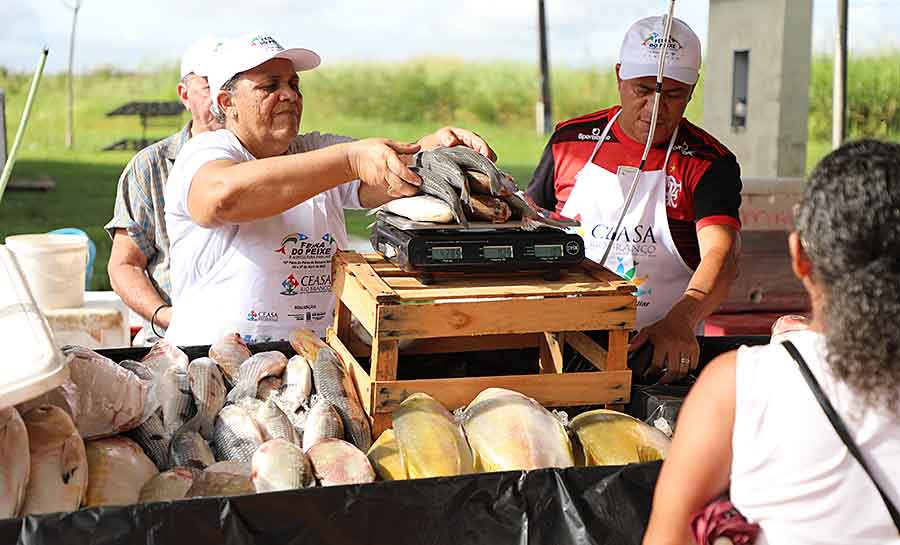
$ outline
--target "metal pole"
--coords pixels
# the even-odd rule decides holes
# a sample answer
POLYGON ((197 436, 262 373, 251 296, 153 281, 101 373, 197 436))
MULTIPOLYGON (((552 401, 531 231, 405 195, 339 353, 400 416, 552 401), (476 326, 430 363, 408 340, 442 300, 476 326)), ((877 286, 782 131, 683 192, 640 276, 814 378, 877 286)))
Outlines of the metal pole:
POLYGON ((538 0, 539 28, 539 42, 541 94, 541 104, 538 108, 539 112, 543 114, 543 119, 542 134, 549 134, 552 130, 553 125, 552 120, 552 104, 550 84, 549 62, 547 49, 546 20, 545 9, 543 0, 538 0))
POLYGON ((73 8, 73 15, 69 46, 68 75, 68 107, 67 122, 66 139, 65 144, 67 149, 71 149, 74 144, 74 116, 73 112, 74 108, 73 71, 75 36, 77 17, 80 6, 80 0, 76 0, 73 8))
POLYGON ((38 88, 46 62, 49 50, 45 48, 42 52, 37 69, 36 69, 18 128, 13 143, 9 156, 0 175, 0 201, 2 199, 15 162, 17 153, 23 137, 24 132, 38 88))
POLYGON ((836 43, 834 66, 833 89, 833 126, 832 143, 833 149, 840 147, 846 139, 847 129, 847 81, 848 0, 837 0, 836 43))
POLYGON ((3 90, 0 90, 0 171, 2 171, 7 159, 6 121, 5 108, 5 95, 3 90))

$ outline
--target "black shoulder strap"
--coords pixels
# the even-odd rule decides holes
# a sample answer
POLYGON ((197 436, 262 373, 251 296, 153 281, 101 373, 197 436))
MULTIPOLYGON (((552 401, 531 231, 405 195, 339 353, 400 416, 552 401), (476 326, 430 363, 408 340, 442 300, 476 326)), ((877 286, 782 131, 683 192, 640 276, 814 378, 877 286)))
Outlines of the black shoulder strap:
POLYGON ((791 341, 786 340, 781 343, 797 363, 801 372, 821 407, 831 423, 837 434, 846 446, 851 455, 857 460, 876 487, 884 503, 899 534, 900 534, 900 513, 877 481, 862 455, 858 447, 850 435, 843 421, 826 396, 803 358, 791 341))

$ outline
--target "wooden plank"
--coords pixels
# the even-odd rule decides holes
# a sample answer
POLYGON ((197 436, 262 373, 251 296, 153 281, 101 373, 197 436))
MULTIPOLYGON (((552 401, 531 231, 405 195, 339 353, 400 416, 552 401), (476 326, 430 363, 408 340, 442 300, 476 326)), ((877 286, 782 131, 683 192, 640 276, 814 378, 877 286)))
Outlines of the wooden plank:
POLYGON ((628 339, 629 331, 622 330, 609 331, 607 365, 607 370, 624 370, 628 369, 627 364, 627 360, 629 341, 628 339))
POLYGON ((373 437, 373 441, 379 437, 385 430, 392 427, 392 414, 376 413, 372 418, 371 424, 373 437))
POLYGON ((402 350, 402 355, 431 354, 438 354, 449 353, 526 348, 531 348, 539 346, 540 334, 530 334, 485 335, 461 337, 448 337, 417 340, 408 347, 402 350))
POLYGON ((614 286, 607 282, 587 281, 547 281, 539 278, 529 277, 521 278, 497 277, 475 279, 465 278, 425 286, 416 278, 396 277, 384 279, 395 291, 401 300, 406 301, 483 297, 561 296, 574 295, 596 296, 619 295, 619 286, 614 286))
POLYGON ((621 278, 598 263, 586 258, 579 266, 589 276, 599 281, 604 281, 617 288, 618 292, 622 294, 630 294, 635 292, 637 288, 634 284, 621 278))
POLYGON ((335 314, 335 318, 333 326, 335 330, 337 337, 345 341, 349 341, 353 335, 350 327, 352 316, 351 312, 343 302, 338 298, 336 302, 335 314))
POLYGON ((376 336, 372 347, 370 365, 372 379, 376 381, 381 380, 396 380, 399 350, 399 341, 395 340, 380 338, 376 336))
POLYGON ((585 334, 581 332, 568 332, 565 337, 565 342, 571 346, 600 371, 606 370, 606 365, 608 352, 601 347, 589 337, 585 334))
POLYGON ((379 303, 397 301, 396 293, 376 273, 364 258, 357 253, 352 251, 342 251, 336 254, 336 268, 342 269, 348 273, 356 276, 361 284, 371 296, 379 303))
POLYGON ((337 336, 333 328, 329 328, 327 335, 327 342, 341 358, 345 365, 351 378, 356 386, 357 393, 367 413, 371 414, 372 405, 371 386, 371 380, 369 375, 362 367, 349 351, 343 343, 337 336))
POLYGON ((486 388, 495 387, 511 389, 533 398, 544 407, 591 405, 609 403, 626 403, 630 400, 631 371, 608 371, 600 372, 498 376, 375 382, 375 414, 393 412, 405 398, 414 393, 421 392, 429 394, 451 411, 466 405, 486 388))
POLYGON ((376 303, 355 275, 349 273, 343 266, 336 264, 332 289, 337 299, 343 303, 370 334, 374 335, 376 324, 376 303))
POLYGON ((513 333, 543 333, 551 323, 554 330, 565 331, 576 331, 610 329, 633 329, 635 319, 636 299, 630 296, 523 299, 479 302, 454 302, 435 304, 384 305, 379 307, 377 330, 384 339, 450 337, 513 333))
POLYGON ((540 336, 539 367, 540 374, 563 373, 563 350, 565 333, 559 333, 545 332, 540 336))

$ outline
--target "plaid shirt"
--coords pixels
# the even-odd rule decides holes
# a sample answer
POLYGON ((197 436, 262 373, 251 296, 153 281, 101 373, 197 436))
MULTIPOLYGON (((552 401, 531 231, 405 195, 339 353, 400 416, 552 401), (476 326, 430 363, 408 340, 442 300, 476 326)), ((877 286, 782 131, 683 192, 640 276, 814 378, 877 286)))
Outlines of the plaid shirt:
MULTIPOLYGON (((169 268, 169 255, 170 245, 164 217, 164 186, 179 151, 190 137, 191 122, 188 122, 181 131, 138 152, 127 165, 119 179, 113 217, 104 227, 112 238, 116 229, 124 229, 147 258, 147 272, 151 282, 163 300, 170 304, 171 286, 169 268)), ((149 323, 145 323, 145 328, 149 328, 149 323)))

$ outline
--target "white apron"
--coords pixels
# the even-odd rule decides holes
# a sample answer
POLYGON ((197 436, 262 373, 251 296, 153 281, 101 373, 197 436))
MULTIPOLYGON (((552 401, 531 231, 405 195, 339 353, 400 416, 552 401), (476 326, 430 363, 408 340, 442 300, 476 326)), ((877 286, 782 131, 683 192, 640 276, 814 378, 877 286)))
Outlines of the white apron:
POLYGON ((311 329, 322 337, 334 319, 335 299, 331 289, 331 261, 338 247, 348 247, 346 229, 343 220, 343 211, 327 193, 322 193, 277 216, 235 226, 236 234, 230 248, 211 270, 191 286, 186 286, 175 302, 172 322, 166 333, 166 339, 178 345, 212 344, 229 332, 238 332, 248 342, 266 342, 286 339, 291 331, 301 327, 311 329))
POLYGON ((593 163, 594 159, 619 115, 621 109, 609 122, 586 163, 576 175, 574 188, 561 212, 563 216, 580 220, 588 258, 600 262, 610 239, 616 239, 604 266, 638 286, 636 329, 640 330, 662 319, 683 295, 693 274, 678 252, 670 231, 666 209, 667 182, 674 187, 675 179, 667 180, 666 167, 678 132, 677 127, 671 138, 662 169, 642 173, 631 204, 617 234, 612 232, 618 221, 637 168, 620 166, 616 175, 593 163))

